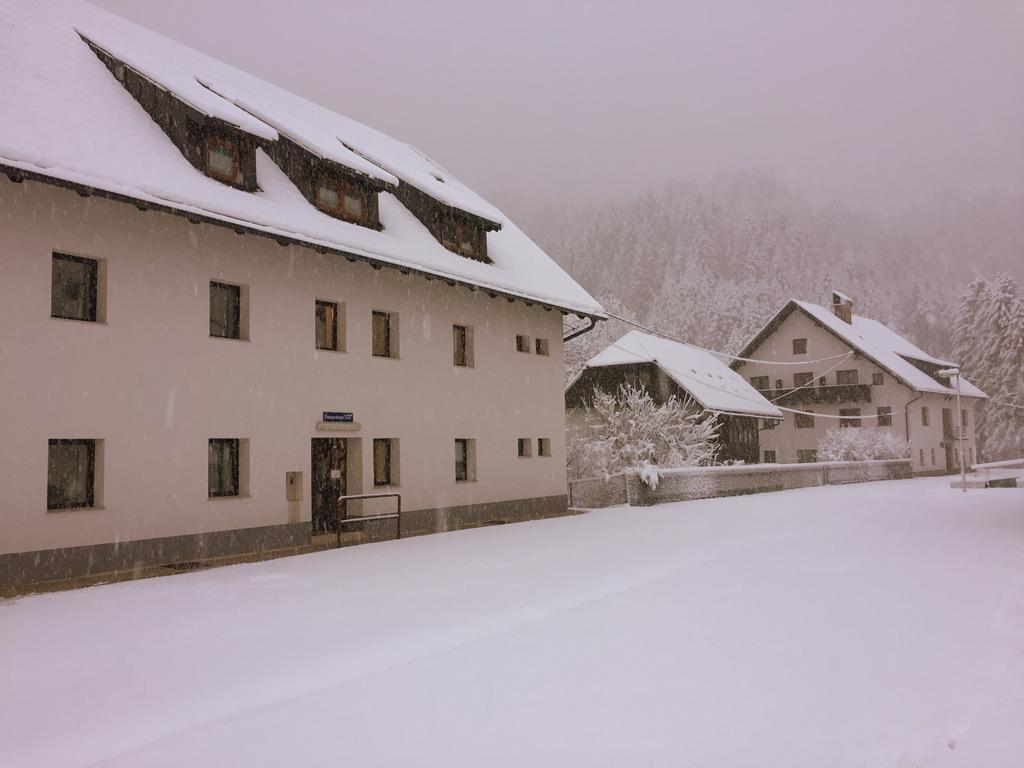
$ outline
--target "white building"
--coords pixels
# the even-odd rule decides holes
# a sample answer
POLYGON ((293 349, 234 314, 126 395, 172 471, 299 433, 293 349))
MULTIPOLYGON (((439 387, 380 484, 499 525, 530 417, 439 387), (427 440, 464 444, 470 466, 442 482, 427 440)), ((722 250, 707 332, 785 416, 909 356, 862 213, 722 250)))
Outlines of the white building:
POLYGON ((657 403, 663 403, 673 396, 681 402, 691 402, 699 409, 715 416, 719 421, 719 459, 757 463, 759 459, 758 426, 766 421, 773 423, 783 418, 783 413, 730 367, 708 352, 693 346, 633 329, 588 361, 567 387, 565 400, 570 428, 581 429, 585 422, 585 407, 590 405, 594 389, 614 393, 623 385, 638 387, 648 392, 657 403))
POLYGON ((777 429, 766 423, 760 434, 762 461, 787 463, 817 461, 817 443, 829 429, 839 427, 888 429, 911 443, 913 467, 915 474, 950 473, 959 469, 958 418, 964 425, 964 450, 970 463, 976 461, 974 404, 987 395, 965 379, 961 383, 961 413, 957 416, 956 385, 936 373, 956 367, 955 363, 931 356, 878 321, 853 314, 853 301, 841 293, 833 292, 831 309, 805 301, 789 301, 749 342, 739 355, 769 362, 736 362, 733 367, 772 402, 801 413, 788 413, 777 429))
POLYGON ((13 2, 0 5, 0 236, 3 278, 0 282, 0 489, 0 587, 247 552, 302 547, 315 531, 333 529, 338 515, 384 511, 383 501, 338 503, 338 495, 394 490, 403 496, 402 534, 558 514, 566 511, 562 316, 602 319, 603 309, 505 216, 416 149, 88 4, 13 2), (544 447, 525 460, 517 449, 522 440, 544 447))

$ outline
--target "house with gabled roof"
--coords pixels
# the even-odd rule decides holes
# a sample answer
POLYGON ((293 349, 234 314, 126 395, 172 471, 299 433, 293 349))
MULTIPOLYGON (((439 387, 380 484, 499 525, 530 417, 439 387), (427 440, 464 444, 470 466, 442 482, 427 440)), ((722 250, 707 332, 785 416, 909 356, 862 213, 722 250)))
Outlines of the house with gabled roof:
POLYGON ((591 323, 605 318, 601 306, 501 212, 420 150, 85 2, 0 3, 0 236, 5 275, 0 284, 0 484, 4 489, 4 514, 0 518, 0 586, 250 553, 300 549, 347 517, 389 512, 393 500, 341 501, 342 495, 401 493, 403 535, 558 514, 566 510, 562 327, 567 314, 591 323), (524 442, 542 447, 525 461, 517 448, 524 442))
POLYGON ((566 387, 565 401, 570 429, 583 429, 585 421, 586 408, 592 405, 594 389, 615 394, 623 385, 637 387, 647 391, 658 404, 674 397, 719 420, 719 445, 718 460, 758 463, 760 454, 758 436, 763 423, 775 423, 783 418, 783 413, 719 358, 698 347, 636 330, 632 330, 587 361, 566 387))
POLYGON ((974 408, 987 395, 965 378, 960 381, 961 409, 957 412, 957 380, 941 373, 957 367, 956 363, 930 355, 882 323, 853 313, 853 299, 835 290, 829 307, 795 299, 786 303, 747 344, 738 356, 754 360, 737 360, 732 367, 767 398, 787 409, 786 418, 777 426, 761 431, 762 460, 786 463, 817 461, 817 443, 832 427, 887 429, 910 443, 915 474, 953 473, 960 467, 961 451, 957 443, 963 423, 963 454, 971 464, 977 460, 974 408))

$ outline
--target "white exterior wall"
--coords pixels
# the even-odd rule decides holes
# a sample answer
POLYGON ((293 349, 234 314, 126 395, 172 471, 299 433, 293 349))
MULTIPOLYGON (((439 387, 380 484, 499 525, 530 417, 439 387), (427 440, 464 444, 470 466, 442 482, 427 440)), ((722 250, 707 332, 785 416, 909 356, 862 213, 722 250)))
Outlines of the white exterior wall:
MULTIPOLYGON (((858 383, 871 385, 873 373, 883 373, 885 383, 871 386, 871 403, 802 404, 795 403, 786 407, 838 416, 841 408, 860 408, 862 416, 875 414, 879 405, 892 408, 892 431, 903 439, 910 439, 913 451, 913 469, 915 473, 946 471, 941 409, 956 411, 956 398, 934 393, 923 394, 913 390, 863 356, 855 355, 831 370, 840 361, 836 359, 805 366, 775 366, 764 363, 744 363, 736 370, 749 381, 752 377, 767 375, 773 389, 777 379, 782 379, 786 388, 792 388, 794 373, 813 371, 816 380, 826 374, 829 386, 836 384, 836 370, 858 370, 858 383), (922 426, 921 406, 928 406, 930 426, 922 426), (935 464, 931 460, 932 448, 935 452, 935 464), (906 426, 909 414, 909 434, 906 426), (924 462, 920 462, 923 448, 924 462)), ((782 361, 814 360, 850 352, 850 346, 797 310, 791 313, 751 356, 761 360, 782 361), (807 338, 807 354, 794 355, 792 343, 794 338, 807 338)), ((778 463, 797 463, 798 450, 814 450, 829 429, 840 426, 837 418, 815 418, 814 427, 797 429, 793 414, 786 412, 784 420, 773 430, 762 429, 759 433, 762 461, 766 450, 775 450, 778 463)), ((962 407, 967 410, 969 420, 965 435, 969 461, 974 452, 975 441, 974 430, 973 398, 962 398, 962 407)), ((862 420, 863 426, 876 427, 877 419, 862 420)))
MULTIPOLYGON (((405 510, 428 509, 566 494, 562 329, 560 313, 384 269, 207 225, 33 182, 15 184, 0 176, 0 393, 0 486, 3 490, 0 554, 306 521, 311 517, 310 438, 360 437, 362 491, 372 492, 372 437, 400 439, 400 489, 405 510), (47 445, 50 438, 104 439, 102 509, 47 512, 47 445), (106 323, 100 324, 50 318, 51 254, 55 250, 105 260, 106 323), (207 499, 207 440, 213 436, 249 439, 249 494, 243 498, 207 499), (212 279, 249 286, 249 341, 209 337, 209 283, 212 279), (317 351, 314 342, 314 300, 319 298, 345 303, 345 352, 317 351), (375 308, 399 313, 399 360, 371 357, 371 311, 375 308), (476 482, 455 483, 454 438, 476 438, 476 482), (453 366, 452 324, 474 327, 474 369, 453 366), (316 425, 326 410, 353 412, 362 429, 355 433, 318 433, 316 425), (552 457, 517 458, 517 437, 551 438, 552 457), (516 333, 549 339, 550 357, 516 352, 516 333), (303 471, 303 501, 290 509, 285 496, 285 472, 303 471)), ((359 464, 350 444, 349 464, 359 464)))

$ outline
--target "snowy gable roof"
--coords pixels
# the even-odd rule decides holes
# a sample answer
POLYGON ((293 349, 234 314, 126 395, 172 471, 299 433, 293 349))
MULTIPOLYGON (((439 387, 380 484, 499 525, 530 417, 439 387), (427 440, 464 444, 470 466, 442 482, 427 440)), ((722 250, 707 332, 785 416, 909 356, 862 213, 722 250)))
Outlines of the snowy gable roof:
POLYGON ((587 316, 605 317, 600 305, 503 214, 415 148, 110 13, 76 0, 50 0, 38 3, 0 0, 0 151, 0 170, 32 179, 57 182, 85 192, 147 203, 160 209, 193 215, 205 220, 359 257, 587 316), (261 149, 256 152, 258 191, 248 192, 222 184, 197 171, 90 49, 83 36, 204 114, 223 121, 266 142, 283 135, 318 156, 368 176, 388 187, 404 180, 444 204, 495 224, 487 235, 488 264, 449 252, 390 192, 379 193, 381 232, 334 218, 314 208, 261 149))
POLYGON ((585 369, 641 363, 654 363, 705 409, 724 413, 768 417, 782 418, 783 413, 756 390, 741 376, 710 353, 683 343, 633 330, 606 348, 586 363, 585 369))
MULTIPOLYGON (((956 367, 955 363, 933 357, 883 324, 873 319, 854 314, 849 324, 835 315, 831 309, 806 301, 792 300, 777 314, 742 352, 742 356, 749 356, 778 323, 795 309, 799 309, 837 336, 855 350, 865 355, 915 391, 947 394, 956 394, 956 389, 926 372, 911 361, 918 361, 924 368, 933 369, 956 367)), ((964 378, 961 383, 961 394, 965 396, 984 398, 988 396, 964 378)))

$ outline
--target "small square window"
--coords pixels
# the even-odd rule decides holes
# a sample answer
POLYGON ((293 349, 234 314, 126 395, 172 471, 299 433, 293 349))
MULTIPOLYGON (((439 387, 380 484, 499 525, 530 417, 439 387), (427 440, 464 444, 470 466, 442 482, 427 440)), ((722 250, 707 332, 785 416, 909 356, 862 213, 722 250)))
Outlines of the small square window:
POLYGON ((55 318, 71 319, 92 322, 97 322, 98 288, 98 261, 54 252, 52 256, 51 297, 51 316, 55 318))
POLYGON ((396 313, 373 310, 372 315, 372 353, 374 357, 393 358, 398 358, 398 346, 396 313))
POLYGON ((473 330, 471 327, 460 325, 453 325, 453 362, 456 367, 474 367, 473 330))
POLYGON ((800 449, 797 451, 798 463, 813 463, 817 462, 817 449, 800 449))
POLYGON ((537 443, 537 455, 540 457, 551 457, 551 442, 550 438, 538 438, 537 443))
POLYGON ((802 413, 794 414, 795 429, 803 429, 814 428, 814 419, 813 415, 802 413))
POLYGON ((241 339, 241 318, 242 294, 240 286, 213 281, 210 281, 210 336, 220 338, 241 339))
POLYGON ((96 441, 89 439, 50 439, 48 453, 47 494, 47 510, 53 510, 94 507, 95 502, 96 441))
POLYGON ((858 408, 842 408, 838 411, 840 416, 839 427, 848 427, 852 428, 861 426, 861 410, 858 408))
POLYGON ((892 408, 889 406, 879 406, 877 409, 877 426, 882 427, 888 427, 892 426, 892 408))
POLYGON ((210 438, 208 446, 208 494, 209 498, 220 497, 240 496, 240 441, 236 438, 210 438))
POLYGON ((335 351, 344 351, 343 335, 344 329, 342 314, 338 303, 316 299, 315 306, 315 343, 317 349, 335 351))
POLYGON ((813 372, 794 373, 794 385, 796 388, 805 387, 811 385, 814 380, 814 376, 813 372))
POLYGON ((536 338, 535 341, 535 351, 537 355, 545 356, 549 356, 549 344, 548 339, 536 338))
POLYGON ((807 353, 807 338, 797 338, 792 340, 793 355, 803 354, 807 353))
POLYGON ((855 368, 848 370, 838 370, 836 373, 836 380, 838 385, 844 385, 849 386, 858 384, 858 372, 855 368))
POLYGON ((470 482, 476 480, 476 470, 475 439, 458 438, 454 440, 455 450, 455 478, 456 482, 470 482))
POLYGON ((364 208, 365 208, 362 196, 356 194, 351 192, 346 192, 344 196, 344 211, 350 218, 362 220, 365 214, 364 208))
POLYGON ((770 380, 768 376, 753 376, 750 380, 753 388, 762 391, 770 389, 770 380))
POLYGON ((764 450, 764 463, 776 463, 776 450, 764 450))
POLYGON ((524 353, 530 353, 530 337, 525 335, 517 334, 516 337, 516 351, 524 353))
POLYGON ((234 185, 240 184, 242 180, 239 148, 237 142, 225 136, 211 133, 207 135, 205 143, 205 162, 206 174, 214 179, 234 185))
POLYGON ((329 175, 321 175, 317 182, 315 192, 315 205, 324 212, 334 217, 353 223, 365 226, 369 226, 368 192, 355 184, 329 175))
POLYGON ((884 385, 884 374, 877 372, 872 374, 872 385, 884 385))
POLYGON ((517 453, 519 457, 532 457, 532 440, 529 438, 518 438, 517 443, 517 453))
POLYGON ((373 474, 375 486, 390 486, 397 485, 397 439, 389 438, 375 438, 373 442, 373 474))

